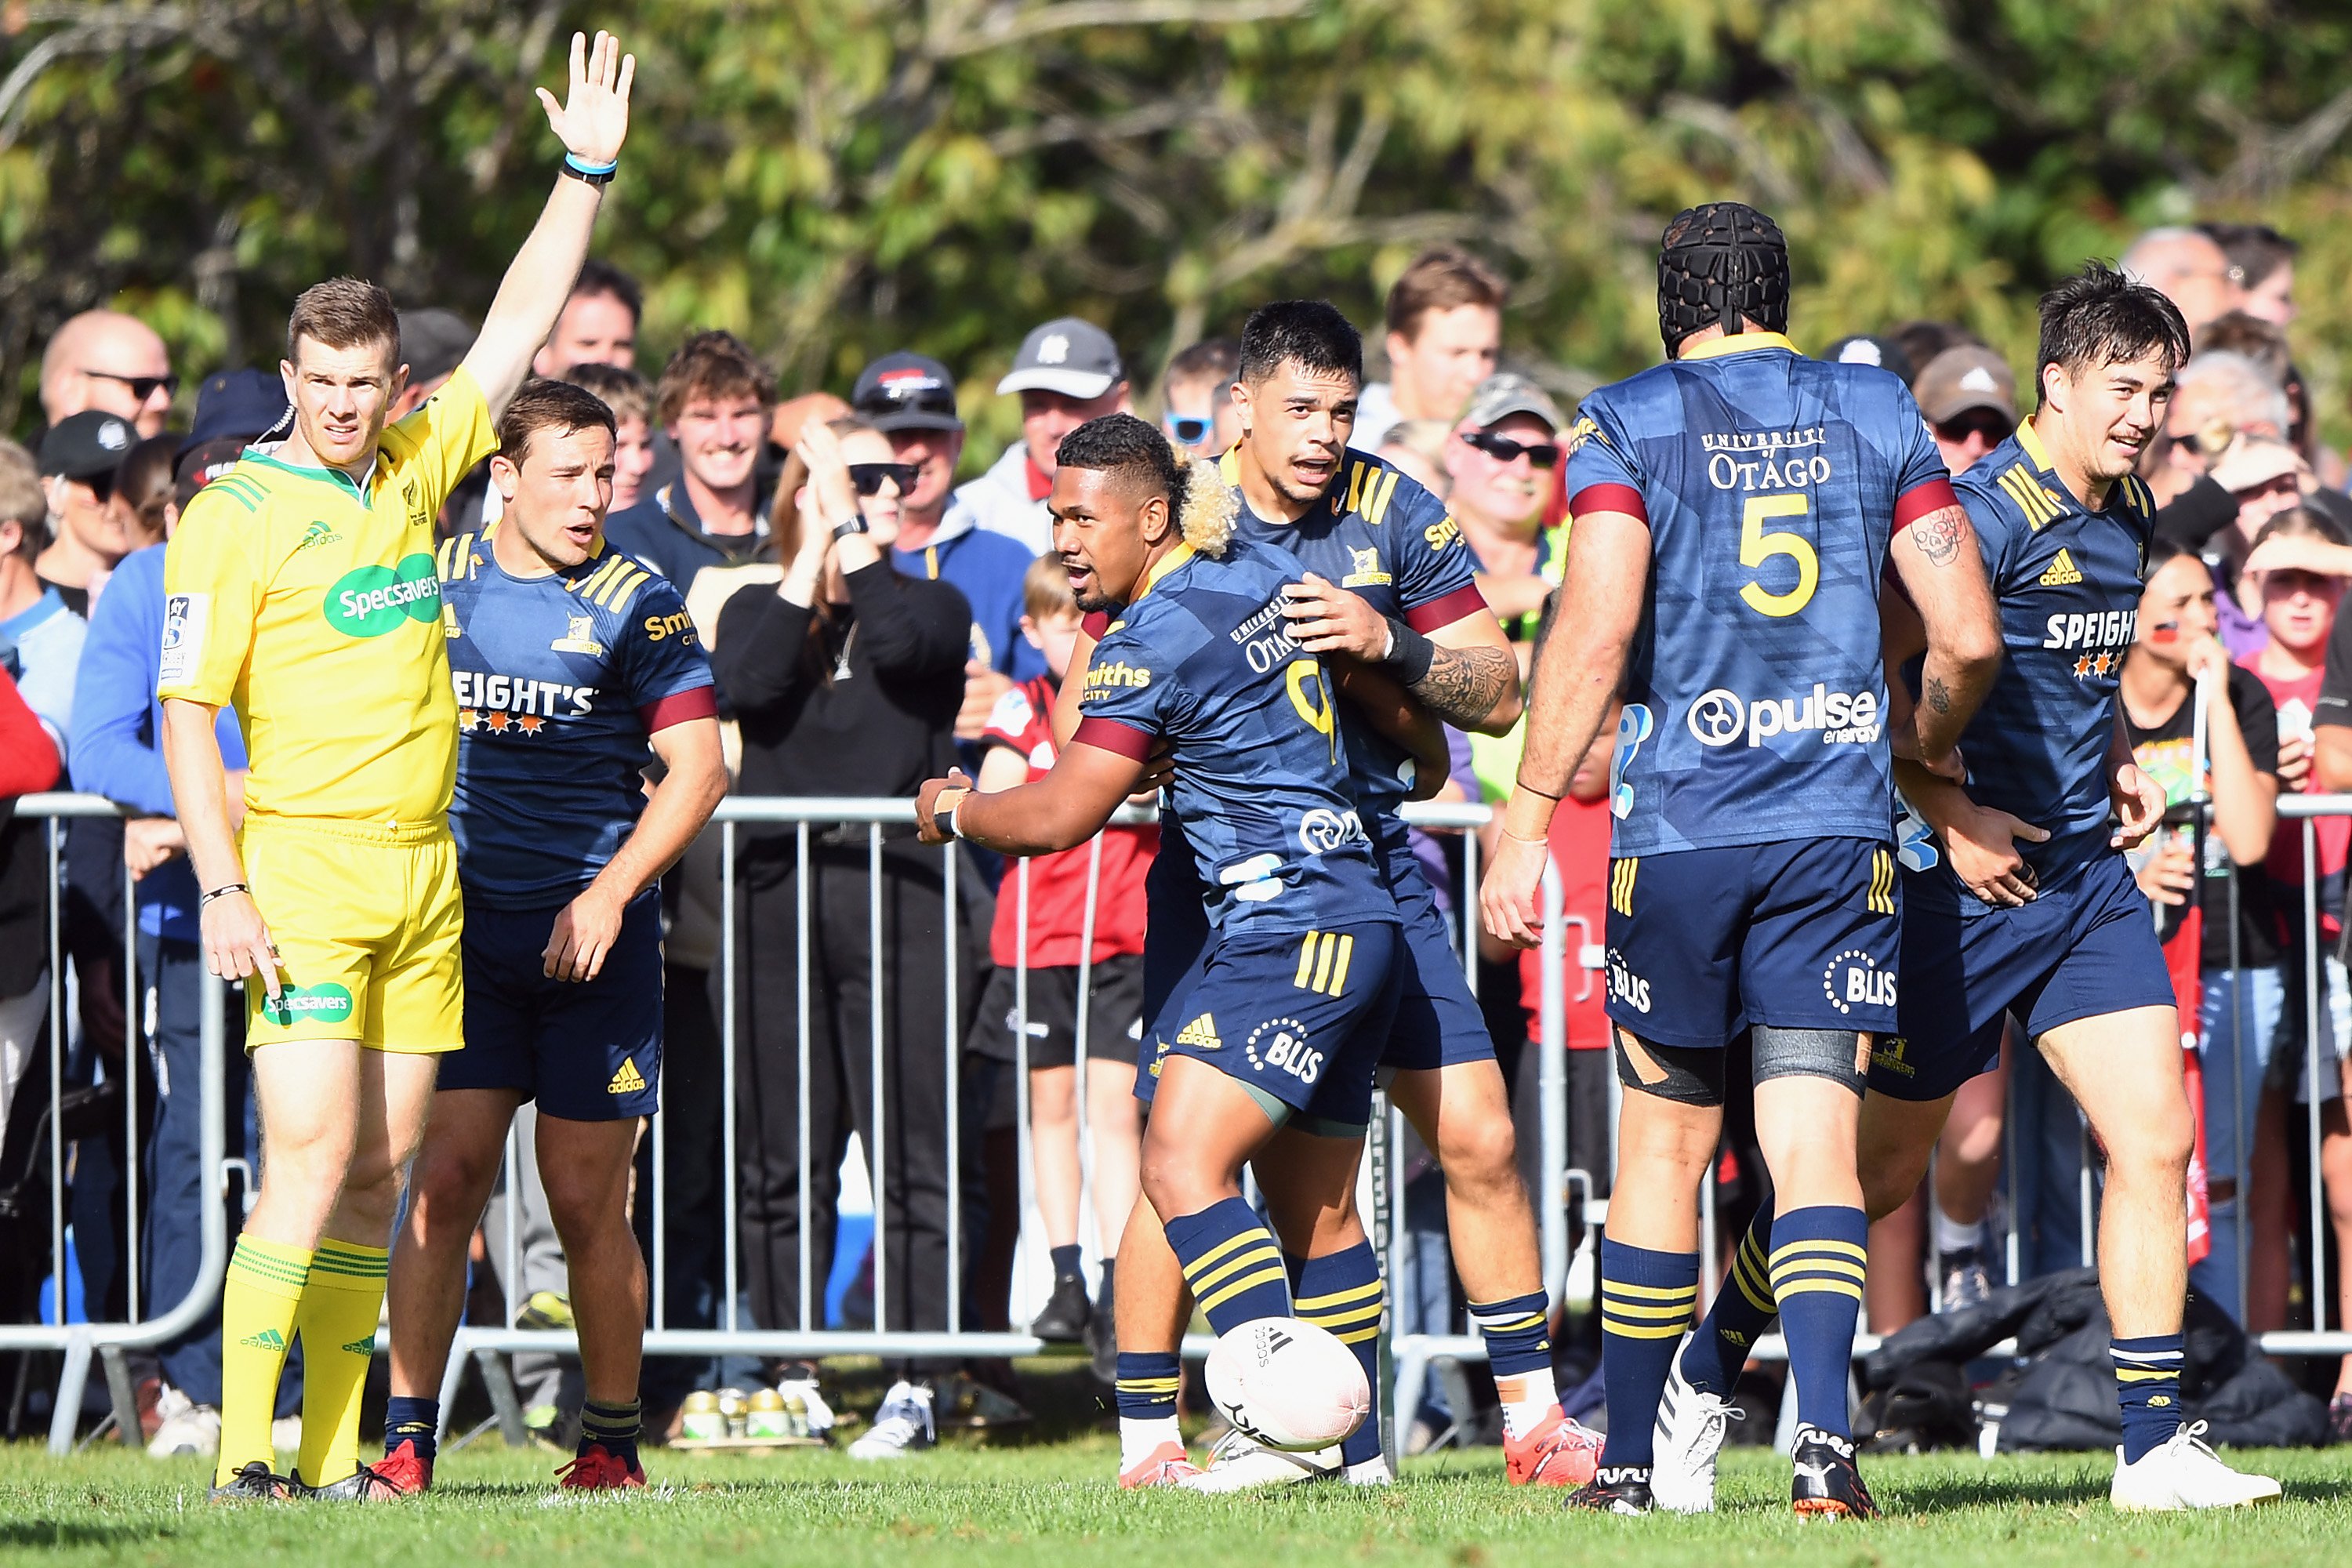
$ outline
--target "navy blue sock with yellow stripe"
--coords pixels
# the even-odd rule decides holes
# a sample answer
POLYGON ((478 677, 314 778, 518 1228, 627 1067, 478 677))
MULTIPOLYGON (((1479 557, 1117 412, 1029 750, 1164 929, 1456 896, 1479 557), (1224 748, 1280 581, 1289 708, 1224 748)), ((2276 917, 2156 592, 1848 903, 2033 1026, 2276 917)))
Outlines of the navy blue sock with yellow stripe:
POLYGON ((1218 1335, 1260 1319, 1291 1316, 1290 1292, 1282 1257, 1271 1233, 1246 1202, 1234 1195, 1196 1213, 1165 1221, 1165 1236, 1178 1258, 1191 1292, 1218 1335))
MULTIPOLYGON (((1297 1271, 1294 1312, 1300 1320, 1329 1331, 1354 1352, 1363 1369, 1369 1389, 1378 1390, 1378 1340, 1384 1305, 1382 1282, 1375 1251, 1367 1239, 1340 1252, 1303 1261, 1297 1271)), ((1341 1445, 1342 1462, 1352 1466, 1381 1456, 1380 1423, 1375 1413, 1341 1445)))
POLYGON ((1848 1391, 1853 1336, 1863 1297, 1867 1230, 1867 1216, 1859 1206, 1815 1205, 1779 1214, 1771 1227, 1770 1282, 1780 1306, 1791 1376, 1796 1385, 1799 1420, 1839 1436, 1850 1436, 1848 1391))
POLYGON ((1663 1253, 1603 1237, 1601 1251, 1602 1358, 1609 1423, 1601 1465, 1647 1468, 1654 1460, 1654 1426, 1678 1342, 1695 1311, 1699 1267, 1697 1251, 1663 1253))
POLYGON ((1679 1364, 1682 1374, 1696 1390, 1729 1398, 1756 1340, 1769 1330, 1779 1311, 1770 1283, 1769 1262, 1773 1216, 1768 1206, 1758 1213, 1737 1248, 1729 1273, 1699 1328, 1684 1352, 1679 1364))
POLYGON ((2110 1354, 2116 1372, 2126 1463, 2135 1462, 2172 1437, 2181 1424, 2180 1376, 2184 1360, 2184 1335, 2179 1334, 2112 1339, 2110 1354))

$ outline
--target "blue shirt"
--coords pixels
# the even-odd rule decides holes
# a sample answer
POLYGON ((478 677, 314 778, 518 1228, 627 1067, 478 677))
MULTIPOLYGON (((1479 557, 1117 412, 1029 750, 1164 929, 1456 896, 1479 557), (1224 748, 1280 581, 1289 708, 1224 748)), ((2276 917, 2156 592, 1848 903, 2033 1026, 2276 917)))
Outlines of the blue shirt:
POLYGON ((1646 519, 1651 537, 1649 598, 1632 651, 1612 779, 1614 857, 1829 837, 1892 839, 1892 764, 1885 736, 1878 591, 1892 531, 1954 501, 1946 468, 1915 400, 1898 378, 1875 367, 1808 360, 1780 334, 1750 333, 1721 338, 1587 397, 1569 437, 1570 512, 1618 511, 1646 519))
POLYGON ((542 910, 566 903, 588 884, 625 842, 643 809, 642 771, 649 759, 648 737, 666 726, 716 713, 709 667, 677 590, 628 555, 609 547, 575 567, 542 577, 515 578, 499 565, 486 532, 460 534, 440 547, 445 629, 460 721, 458 763, 450 816, 466 899, 488 908, 542 910))
MULTIPOLYGON (((1237 457, 1229 450, 1220 467, 1240 502, 1236 533, 1289 554, 1305 569, 1365 599, 1377 613, 1402 620, 1424 635, 1487 608, 1473 580, 1477 565, 1442 501, 1409 476, 1374 457, 1352 450, 1321 501, 1295 522, 1275 522, 1257 516, 1240 494, 1237 457)), ((1352 789, 1364 820, 1386 850, 1400 858, 1390 868, 1398 875, 1411 860, 1399 812, 1413 784, 1413 761, 1404 749, 1355 716, 1343 702, 1340 728, 1349 760, 1352 789)))
POLYGON ((1021 682, 1047 673, 1043 654, 1029 644, 1019 629, 1024 611, 1024 578, 1034 558, 1023 544, 1004 534, 974 529, 931 542, 919 550, 890 550, 891 563, 902 575, 948 582, 960 590, 971 606, 972 617, 970 658, 1021 682))
POLYGON ((1999 674, 1960 740, 1971 800, 2048 830, 2048 842, 2017 846, 2046 883, 2109 846, 2111 808, 2106 763, 2115 732, 2116 692, 2126 653, 2135 639, 2141 583, 2156 510, 2147 487, 2130 476, 2113 484, 2102 510, 2087 510, 2053 470, 2046 452, 2028 423, 1955 483, 1984 554, 2001 622, 2004 658, 1999 674))
POLYGON ((1300 563, 1280 552, 1236 539, 1221 560, 1204 558, 1181 546, 1160 562, 1135 599, 1106 630, 1085 673, 1075 740, 1140 760, 1160 738, 1169 741, 1176 769, 1165 807, 1190 846, 1209 921, 1223 932, 1284 933, 1397 918, 1349 788, 1347 759, 1333 731, 1332 705, 1321 661, 1293 644, 1280 615, 1283 586, 1299 578, 1300 563))
MULTIPOLYGON (((140 816, 168 817, 177 815, 160 745, 162 713, 157 695, 164 614, 163 582, 164 546, 158 543, 122 558, 92 609, 79 663, 71 716, 70 775, 74 789, 105 797, 140 816)), ((135 884, 142 931, 189 942, 198 940, 197 886, 185 855, 173 857, 135 884)), ((233 710, 224 707, 217 713, 215 731, 225 768, 233 773, 247 765, 242 734, 233 710)))

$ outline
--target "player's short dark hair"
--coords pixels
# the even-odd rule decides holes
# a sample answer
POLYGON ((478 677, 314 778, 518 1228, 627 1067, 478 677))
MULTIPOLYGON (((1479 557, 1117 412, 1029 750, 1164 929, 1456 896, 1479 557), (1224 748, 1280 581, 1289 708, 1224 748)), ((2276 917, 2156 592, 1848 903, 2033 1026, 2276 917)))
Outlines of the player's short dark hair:
POLYGON ((1416 340, 1423 317, 1433 311, 1475 305, 1500 311, 1507 300, 1508 285, 1500 273, 1481 258, 1461 247, 1443 244, 1422 252, 1400 275, 1387 295, 1384 315, 1385 330, 1411 341, 1416 340))
POLYGON ((2279 269, 2294 262, 2300 248, 2297 242, 2267 225, 2257 223, 2210 222, 2196 226, 2221 248, 2235 276, 2232 279, 2240 288, 2249 289, 2258 287, 2279 269))
POLYGON ((605 404, 617 422, 634 418, 650 422, 653 396, 651 385, 635 370, 595 362, 571 366, 557 378, 587 391, 605 404))
POLYGON ((510 463, 521 465, 532 437, 542 429, 566 434, 591 427, 601 427, 610 434, 616 434, 613 411, 594 395, 568 382, 550 379, 533 379, 517 392, 496 423, 499 449, 510 463))
POLYGON ((2054 363, 2072 375, 2160 353, 2169 372, 2178 371, 2190 354, 2189 332, 2178 308, 2156 288, 2134 281, 2113 265, 2095 259, 2046 292, 2038 304, 2041 326, 2036 374, 2054 363))
POLYGON ((1090 420, 1066 434, 1056 449, 1057 466, 1111 474, 1170 498, 1171 516, 1181 506, 1185 491, 1185 474, 1167 437, 1154 426, 1129 414, 1116 413, 1090 420))
POLYGON ((566 299, 608 297, 617 300, 631 314, 633 322, 641 322, 643 310, 643 289, 635 278, 610 263, 597 258, 590 258, 584 262, 566 299))
POLYGON ((770 410, 778 400, 774 377, 740 338, 722 330, 705 330, 691 334, 667 362, 656 387, 656 417, 664 426, 676 422, 688 403, 705 399, 752 398, 770 410))
POLYGON ((1237 375, 1240 360, 1239 346, 1230 338, 1214 338, 1194 343, 1171 358, 1165 371, 1164 383, 1170 386, 1180 383, 1208 382, 1229 384, 1237 375))
POLYGON ((1326 300, 1289 300, 1271 302, 1255 310, 1245 321, 1239 350, 1238 379, 1248 385, 1261 384, 1288 363, 1312 374, 1347 375, 1362 383, 1362 346, 1360 334, 1340 311, 1326 300))
POLYGON ((289 320, 286 356, 290 363, 299 363, 299 343, 304 337, 328 349, 346 351, 381 344, 387 348, 395 365, 400 358, 400 326, 391 295, 380 286, 363 279, 345 277, 329 279, 311 286, 298 296, 289 320))
POLYGON ((1946 351, 1956 346, 1990 347, 1979 334, 1958 323, 1927 319, 1915 319, 1888 329, 1884 335, 1896 344, 1915 368, 1922 368, 1946 351))

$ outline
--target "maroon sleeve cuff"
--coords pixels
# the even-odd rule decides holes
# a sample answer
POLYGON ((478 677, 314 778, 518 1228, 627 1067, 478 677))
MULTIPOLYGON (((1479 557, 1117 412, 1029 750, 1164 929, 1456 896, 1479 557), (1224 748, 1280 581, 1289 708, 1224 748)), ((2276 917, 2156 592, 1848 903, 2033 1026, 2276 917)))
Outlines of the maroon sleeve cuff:
POLYGON ((650 735, 677 724, 698 719, 716 717, 715 687, 699 686, 639 707, 638 712, 646 731, 650 735))
POLYGON ((1455 590, 1435 600, 1406 608, 1403 618, 1412 629, 1424 636, 1475 614, 1486 611, 1488 607, 1479 590, 1473 584, 1455 590))
POLYGON ((1921 518, 1941 510, 1960 504, 1948 479, 1937 477, 1918 484, 1897 498, 1894 510, 1893 531, 1898 532, 1921 518))
POLYGON ((1097 717, 1082 719, 1072 737, 1072 744, 1087 744, 1139 763, 1148 760, 1157 738, 1150 732, 1120 721, 1097 717))
POLYGON ((1098 642, 1107 633, 1111 623, 1111 616, 1107 612, 1098 610, 1087 613, 1082 618, 1081 628, 1090 640, 1098 642))
POLYGON ((1632 486, 1611 482, 1592 484, 1576 493, 1570 500, 1570 517, 1580 517, 1594 512, 1605 511, 1623 513, 1647 522, 1646 509, 1640 491, 1632 486))

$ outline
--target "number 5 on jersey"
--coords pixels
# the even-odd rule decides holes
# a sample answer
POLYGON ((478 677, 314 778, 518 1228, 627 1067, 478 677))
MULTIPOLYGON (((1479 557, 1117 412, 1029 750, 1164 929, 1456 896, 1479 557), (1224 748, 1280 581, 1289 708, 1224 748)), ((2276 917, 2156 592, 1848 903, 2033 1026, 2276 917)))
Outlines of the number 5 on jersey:
POLYGON ((1749 497, 1744 506, 1738 558, 1743 567, 1759 568, 1773 557, 1787 557, 1796 563, 1797 584, 1786 593, 1773 593, 1763 586, 1760 579, 1743 585, 1739 595, 1749 607, 1765 616, 1779 618, 1799 614, 1815 595, 1819 577, 1819 557, 1811 542, 1800 533, 1783 530, 1767 531, 1764 525, 1769 520, 1807 516, 1810 509, 1809 498, 1800 493, 1749 497))

